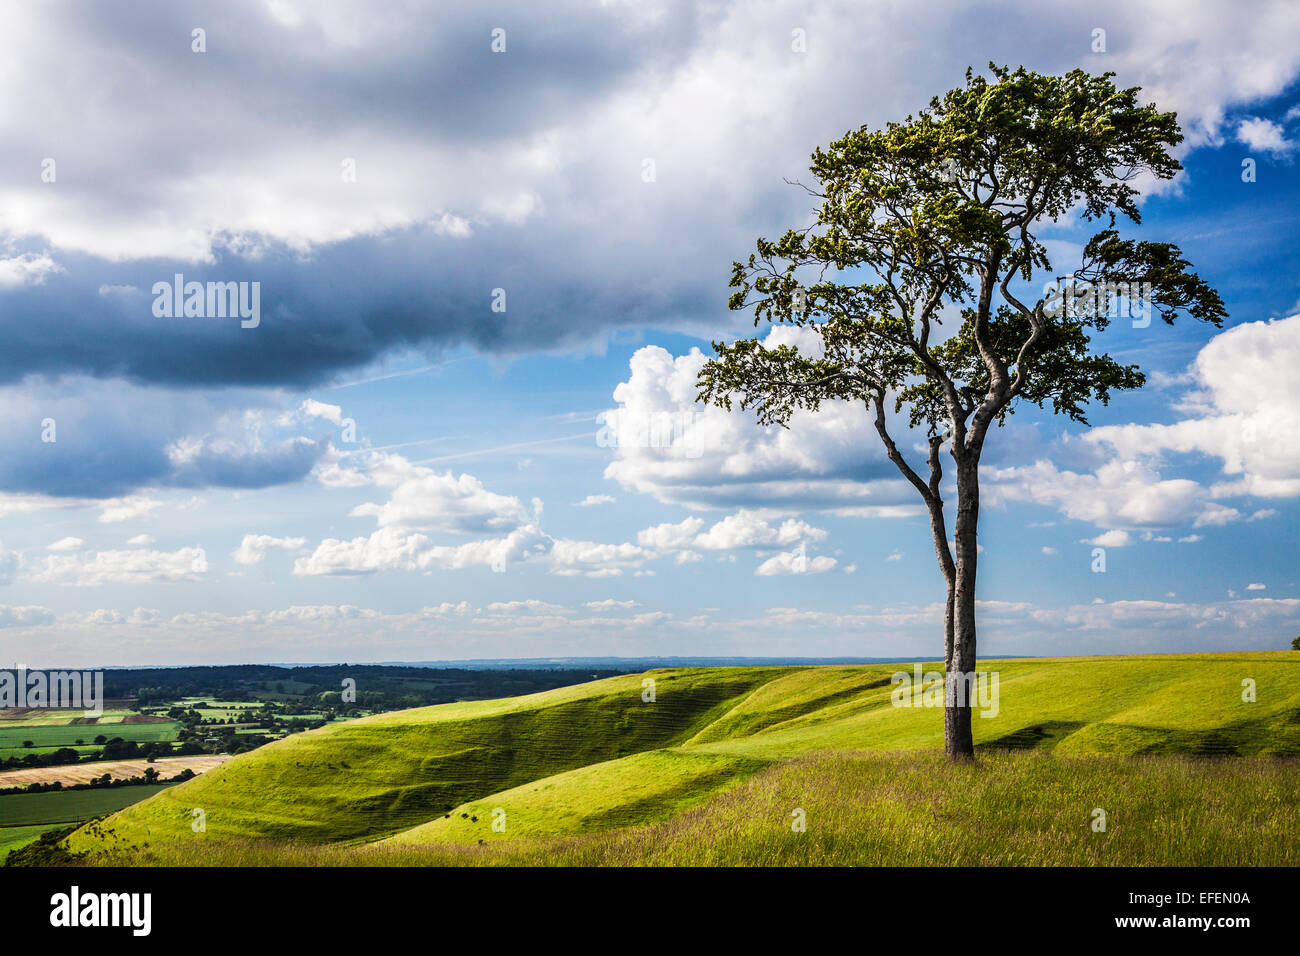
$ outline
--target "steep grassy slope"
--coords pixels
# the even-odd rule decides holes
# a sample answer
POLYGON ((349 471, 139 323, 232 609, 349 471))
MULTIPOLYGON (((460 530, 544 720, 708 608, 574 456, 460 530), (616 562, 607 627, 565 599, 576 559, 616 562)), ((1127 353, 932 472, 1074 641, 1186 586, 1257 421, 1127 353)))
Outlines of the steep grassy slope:
MULTIPOLYGON (((887 667, 723 668, 656 671, 656 701, 642 701, 640 674, 520 698, 423 708, 351 722, 274 743, 74 835, 68 844, 76 851, 179 840, 193 845, 190 808, 205 808, 208 838, 262 838, 316 842, 391 839, 391 844, 509 842, 544 835, 587 833, 668 818, 734 787, 773 762, 822 751, 897 751, 939 747, 943 738, 941 708, 892 706, 890 676, 897 668, 887 667), (505 832, 492 830, 492 810, 505 811, 505 832)), ((977 745, 986 750, 1033 749, 1063 754, 1199 754, 1283 756, 1300 754, 1300 653, 1268 653, 989 661, 980 668, 1000 673, 997 716, 974 718, 977 745), (1245 678, 1255 682, 1255 702, 1241 699, 1245 678)))
POLYGON ((569 770, 633 753, 679 744, 730 707, 734 700, 767 681, 789 672, 789 668, 713 668, 656 672, 656 701, 643 702, 641 675, 613 678, 518 698, 445 705, 377 715, 293 736, 240 756, 169 793, 74 836, 72 846, 91 845, 101 839, 130 846, 166 839, 194 840, 192 810, 203 809, 206 829, 199 837, 260 837, 322 842, 376 838, 429 820, 468 800, 569 770))
POLYGON ((482 840, 600 831, 667 817, 706 801, 710 797, 733 787, 770 764, 766 761, 727 755, 699 753, 680 748, 643 753, 562 773, 465 804, 443 816, 388 839, 399 844, 450 841, 472 843, 482 840))

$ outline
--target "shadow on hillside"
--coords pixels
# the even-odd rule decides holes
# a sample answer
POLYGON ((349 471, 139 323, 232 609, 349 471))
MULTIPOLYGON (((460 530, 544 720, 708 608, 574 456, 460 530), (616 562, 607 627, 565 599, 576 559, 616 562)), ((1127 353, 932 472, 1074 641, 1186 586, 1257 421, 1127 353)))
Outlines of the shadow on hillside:
POLYGON ((1231 722, 1216 727, 1193 730, 1122 724, 1057 721, 1033 724, 1001 737, 978 744, 978 750, 1053 750, 1066 738, 1079 734, 1076 744, 1083 744, 1086 751, 1128 754, 1187 754, 1199 756, 1266 756, 1289 757, 1300 756, 1300 707, 1279 715, 1231 722))

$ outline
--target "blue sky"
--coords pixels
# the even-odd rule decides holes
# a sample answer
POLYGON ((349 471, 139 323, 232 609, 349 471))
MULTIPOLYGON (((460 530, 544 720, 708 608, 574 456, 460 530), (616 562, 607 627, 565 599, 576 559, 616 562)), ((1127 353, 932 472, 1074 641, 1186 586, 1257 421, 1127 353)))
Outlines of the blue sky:
MULTIPOLYGON (((989 59, 1052 72, 1108 69, 1181 118, 1185 173, 1144 198, 1140 237, 1175 242, 1225 299, 1225 328, 1114 323, 1097 345, 1148 372, 1148 386, 1092 411, 1089 429, 1027 408, 991 439, 983 465, 981 653, 1075 654, 1284 647, 1300 629, 1296 531, 1300 508, 1300 288, 1294 224, 1300 211, 1300 14, 1293 5, 1065 4, 557 4, 545 16, 525 5, 473 9, 276 2, 136 4, 120 16, 88 4, 53 3, 6 12, 0 136, 0 655, 7 663, 89 665, 621 655, 937 655, 942 591, 925 519, 858 409, 834 406, 781 432, 692 404, 694 374, 713 340, 747 333, 748 319, 725 309, 730 263, 762 236, 808 221, 808 197, 782 180, 807 177, 808 153, 851 128, 900 119, 989 59), (193 281, 259 282, 261 320, 155 316, 153 285, 178 273, 193 281), (666 443, 637 440, 649 420, 679 426, 666 443)), ((1089 235, 1072 220, 1043 231, 1064 266, 1089 235)))

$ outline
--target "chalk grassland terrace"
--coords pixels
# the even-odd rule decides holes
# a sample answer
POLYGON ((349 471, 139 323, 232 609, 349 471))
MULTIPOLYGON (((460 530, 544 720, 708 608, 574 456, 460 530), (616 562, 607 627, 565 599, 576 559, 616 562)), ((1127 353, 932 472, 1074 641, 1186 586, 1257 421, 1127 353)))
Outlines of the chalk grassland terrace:
POLYGON ((87 863, 789 863, 1300 864, 1294 835, 1300 822, 1300 653, 1261 653, 987 661, 980 668, 1000 673, 1000 707, 973 722, 982 758, 974 767, 951 767, 936 756, 943 739, 943 708, 893 706, 892 666, 688 668, 621 676, 518 698, 442 705, 383 714, 303 733, 266 746, 70 834, 61 845, 87 863), (803 833, 791 824, 798 809, 807 819, 803 833), (204 811, 202 833, 192 827, 196 807, 204 811))

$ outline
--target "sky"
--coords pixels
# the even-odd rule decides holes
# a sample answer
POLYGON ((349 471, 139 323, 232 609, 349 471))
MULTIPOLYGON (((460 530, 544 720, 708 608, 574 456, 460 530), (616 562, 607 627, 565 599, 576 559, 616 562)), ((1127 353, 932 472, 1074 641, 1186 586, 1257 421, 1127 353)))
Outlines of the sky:
MULTIPOLYGON (((694 403, 696 374, 716 341, 756 334, 749 316, 726 309, 731 265, 764 237, 810 222, 808 156, 848 130, 902 119, 991 61, 1052 73, 1107 70, 1180 119, 1183 173, 1144 194, 1138 238, 1176 242, 1228 307, 1224 326, 1113 323, 1095 345, 1147 371, 1147 386, 1090 411, 1088 427, 1028 407, 991 436, 982 461, 980 655, 1065 655, 1285 648, 1300 629, 1300 290, 1295 223, 1300 217, 1300 7, 1293 3, 1086 2, 369 4, 284 0, 110 4, 0 2, 0 663, 38 667, 580 656, 941 656, 943 587, 920 502, 884 455, 863 408, 836 403, 778 428, 694 403), (172 315, 170 285, 244 282, 244 314, 172 315)), ((1090 234, 1076 215, 1043 231, 1055 260, 1070 263, 1090 234)), ((923 438, 893 424, 908 455, 923 438)))

